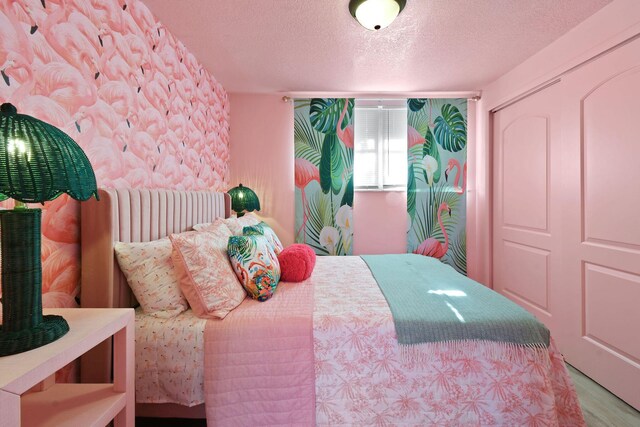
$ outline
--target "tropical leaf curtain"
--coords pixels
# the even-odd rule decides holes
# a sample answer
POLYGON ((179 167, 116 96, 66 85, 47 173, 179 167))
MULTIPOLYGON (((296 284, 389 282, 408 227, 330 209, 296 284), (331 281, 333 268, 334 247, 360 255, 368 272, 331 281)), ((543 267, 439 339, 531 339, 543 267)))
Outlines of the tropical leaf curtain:
POLYGON ((407 237, 408 251, 440 259, 462 273, 466 274, 466 155, 467 133, 467 99, 421 99, 408 99, 408 165, 407 208, 410 224, 407 237))
POLYGON ((295 168, 295 211, 295 242, 309 244, 319 255, 348 255, 352 253, 353 233, 353 126, 354 99, 318 98, 295 100, 294 118, 295 168))

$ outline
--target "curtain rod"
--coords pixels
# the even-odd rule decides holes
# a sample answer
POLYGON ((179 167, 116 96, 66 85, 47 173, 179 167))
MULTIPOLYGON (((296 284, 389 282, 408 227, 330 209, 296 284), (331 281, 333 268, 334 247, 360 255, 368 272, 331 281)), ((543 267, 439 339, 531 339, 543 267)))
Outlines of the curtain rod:
POLYGON ((479 101, 481 98, 481 92, 477 91, 473 92, 422 92, 398 94, 399 93, 316 93, 312 92, 300 93, 293 93, 282 97, 282 102, 289 102, 296 98, 330 97, 345 97, 363 99, 396 99, 419 98, 466 98, 473 101, 479 101))

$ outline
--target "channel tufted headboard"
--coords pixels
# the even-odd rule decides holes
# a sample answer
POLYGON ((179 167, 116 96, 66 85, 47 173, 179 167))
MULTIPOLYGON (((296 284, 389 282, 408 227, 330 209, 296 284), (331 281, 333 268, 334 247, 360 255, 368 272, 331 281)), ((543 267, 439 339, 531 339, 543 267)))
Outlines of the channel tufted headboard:
MULTIPOLYGON (((144 242, 162 238, 172 234, 190 230, 194 224, 210 222, 217 217, 230 217, 230 199, 228 194, 220 192, 134 189, 99 189, 99 201, 92 199, 81 204, 81 289, 80 298, 82 307, 106 308, 115 307, 136 307, 136 301, 117 263, 113 248, 115 242, 144 242)), ((81 377, 83 382, 107 382, 111 377, 111 347, 109 342, 94 348, 81 362, 81 377)))

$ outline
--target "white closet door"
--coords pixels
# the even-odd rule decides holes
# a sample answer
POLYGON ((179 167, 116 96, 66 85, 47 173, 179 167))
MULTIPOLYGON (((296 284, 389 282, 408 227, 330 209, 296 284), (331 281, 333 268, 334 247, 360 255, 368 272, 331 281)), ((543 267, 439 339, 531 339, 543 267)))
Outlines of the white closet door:
POLYGON ((563 208, 563 252, 564 264, 560 280, 564 310, 562 324, 566 331, 563 350, 568 361, 633 406, 640 409, 640 40, 636 40, 580 68, 566 77, 563 82, 563 143, 562 163, 565 187, 561 201, 563 208))
POLYGON ((556 84, 501 110, 493 115, 493 195, 493 285, 495 289, 530 311, 551 330, 553 335, 557 335, 556 313, 563 308, 554 293, 558 289, 561 265, 559 255, 561 243, 560 216, 559 205, 560 189, 557 185, 560 174, 561 122, 560 85, 556 84))

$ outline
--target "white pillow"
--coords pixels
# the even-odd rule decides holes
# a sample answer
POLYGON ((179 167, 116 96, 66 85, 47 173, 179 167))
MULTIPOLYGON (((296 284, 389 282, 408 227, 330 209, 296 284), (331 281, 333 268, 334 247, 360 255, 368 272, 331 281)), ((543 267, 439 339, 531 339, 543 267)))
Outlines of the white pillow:
POLYGON ((121 269, 125 276, 144 313, 160 318, 172 318, 187 310, 188 304, 180 289, 179 276, 178 272, 174 267, 172 259, 172 246, 168 237, 156 241, 131 243, 118 242, 115 246, 116 257, 121 269))

